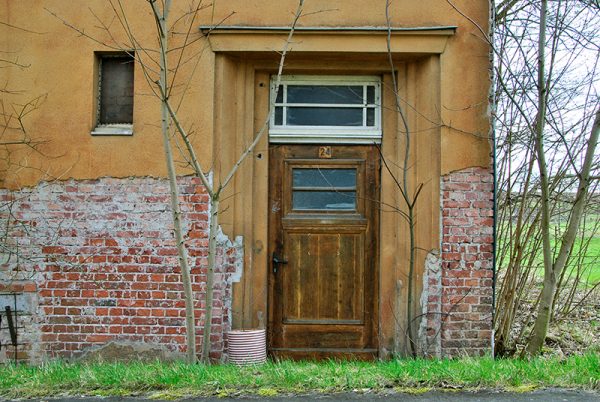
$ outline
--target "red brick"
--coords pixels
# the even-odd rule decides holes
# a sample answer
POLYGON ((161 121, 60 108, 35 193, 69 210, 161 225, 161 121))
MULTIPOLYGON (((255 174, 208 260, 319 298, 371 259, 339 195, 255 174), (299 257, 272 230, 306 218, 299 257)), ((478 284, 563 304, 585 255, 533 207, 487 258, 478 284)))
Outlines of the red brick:
POLYGON ((67 254, 68 250, 67 249, 63 247, 53 246, 45 246, 43 247, 42 248, 42 252, 46 254, 67 254))
MULTIPOLYGON (((492 189, 493 177, 488 169, 472 168, 444 176, 441 187, 442 193, 442 231, 443 235, 442 256, 442 287, 441 310, 451 314, 446 319, 442 333, 442 356, 453 356, 460 352, 478 355, 490 347, 491 331, 474 331, 470 325, 483 319, 489 321, 491 317, 491 296, 492 270, 477 268, 482 267, 491 268, 493 245, 493 239, 490 231, 494 224, 493 219, 492 189), (487 319, 481 314, 487 314, 487 319)), ((491 327, 491 323, 487 322, 486 329, 491 327)))
POLYGON ((177 255, 177 249, 175 248, 162 248, 158 250, 158 255, 161 256, 173 256, 177 255))
POLYGON ((104 343, 108 342, 113 339, 113 335, 103 334, 95 334, 91 335, 89 335, 84 339, 88 342, 95 343, 104 343))

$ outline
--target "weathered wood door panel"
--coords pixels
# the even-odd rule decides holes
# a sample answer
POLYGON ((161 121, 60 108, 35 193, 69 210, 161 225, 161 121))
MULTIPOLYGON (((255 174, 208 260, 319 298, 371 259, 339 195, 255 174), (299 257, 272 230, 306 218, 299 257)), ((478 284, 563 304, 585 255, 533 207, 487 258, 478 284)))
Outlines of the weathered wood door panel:
POLYGON ((274 356, 300 358, 350 357, 357 358, 373 358, 377 352, 377 296, 378 292, 377 253, 379 178, 379 155, 376 148, 371 146, 332 146, 326 148, 310 145, 271 145, 270 152, 269 230, 271 263, 269 291, 269 349, 274 356))

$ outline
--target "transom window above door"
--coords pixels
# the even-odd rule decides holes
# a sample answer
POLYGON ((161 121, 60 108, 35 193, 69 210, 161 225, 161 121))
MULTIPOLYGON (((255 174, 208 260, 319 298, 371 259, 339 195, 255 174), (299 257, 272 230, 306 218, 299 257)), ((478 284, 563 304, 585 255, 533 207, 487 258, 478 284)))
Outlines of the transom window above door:
POLYGON ((380 78, 375 76, 283 76, 278 90, 276 90, 276 77, 273 77, 271 84, 271 103, 274 107, 270 122, 269 138, 271 143, 353 143, 372 144, 381 142, 381 85, 380 78))

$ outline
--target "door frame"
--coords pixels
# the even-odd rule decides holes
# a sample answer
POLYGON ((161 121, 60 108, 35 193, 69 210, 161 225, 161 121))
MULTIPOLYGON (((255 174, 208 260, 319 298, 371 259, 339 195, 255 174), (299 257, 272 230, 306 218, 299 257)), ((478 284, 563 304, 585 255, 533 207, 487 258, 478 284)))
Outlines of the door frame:
MULTIPOLYGON (((224 234, 232 239, 243 235, 244 255, 243 261, 231 275, 232 287, 231 306, 228 307, 231 326, 236 329, 264 328, 267 316, 268 275, 270 258, 267 254, 268 236, 268 136, 263 135, 251 156, 246 161, 222 196, 222 212, 219 219, 224 234)), ((413 188, 419 183, 425 183, 415 213, 420 221, 415 233, 421 251, 416 256, 415 294, 421 294, 423 287, 426 250, 440 250, 440 187, 441 173, 453 167, 442 163, 441 144, 443 125, 436 119, 432 120, 420 116, 439 116, 441 89, 441 61, 438 54, 418 58, 395 58, 398 67, 397 82, 407 103, 415 106, 422 114, 409 112, 406 117, 413 130, 411 134, 411 158, 415 161, 413 174, 409 176, 408 184, 413 188)), ((240 152, 255 139, 255 133, 263 127, 269 113, 270 77, 276 72, 273 68, 274 57, 253 58, 217 53, 215 60, 215 99, 213 144, 209 149, 219 157, 214 159, 214 180, 219 180, 221 172, 236 162, 240 152)), ((405 221, 388 206, 380 210, 379 245, 379 359, 387 359, 393 353, 401 354, 407 349, 402 334, 407 321, 406 309, 396 310, 395 304, 406 305, 408 292, 403 291, 407 276, 409 245, 405 221)), ((400 125, 395 109, 395 98, 393 92, 386 89, 392 87, 394 82, 390 73, 387 53, 381 58, 365 58, 360 55, 341 55, 333 59, 304 58, 298 52, 295 57, 288 58, 287 73, 306 74, 311 73, 381 75, 383 112, 381 155, 389 161, 401 161, 405 154, 405 143, 402 136, 397 135, 400 125)), ((390 174, 384 173, 382 168, 380 202, 384 205, 397 205, 401 195, 390 174)), ((414 308, 417 315, 422 313, 420 303, 414 303, 414 308)), ((400 171, 392 166, 392 170, 399 176, 400 171)))

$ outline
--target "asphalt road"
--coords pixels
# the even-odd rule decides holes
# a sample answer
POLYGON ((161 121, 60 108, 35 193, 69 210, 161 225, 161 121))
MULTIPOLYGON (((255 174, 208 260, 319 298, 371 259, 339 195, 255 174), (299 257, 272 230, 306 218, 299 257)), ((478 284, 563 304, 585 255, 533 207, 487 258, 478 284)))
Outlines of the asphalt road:
MULTIPOLYGON (((319 394, 295 396, 283 396, 263 398, 257 396, 233 398, 188 398, 179 400, 183 402, 206 402, 247 401, 292 402, 306 402, 310 401, 329 402, 365 401, 440 402, 513 402, 600 402, 600 393, 553 389, 548 389, 525 393, 513 393, 490 391, 468 392, 430 392, 419 395, 415 395, 399 393, 379 394, 341 394, 325 395, 319 394)), ((134 398, 130 397, 86 398, 74 398, 61 397, 57 398, 39 399, 29 400, 34 402, 161 402, 161 399, 134 398)))

